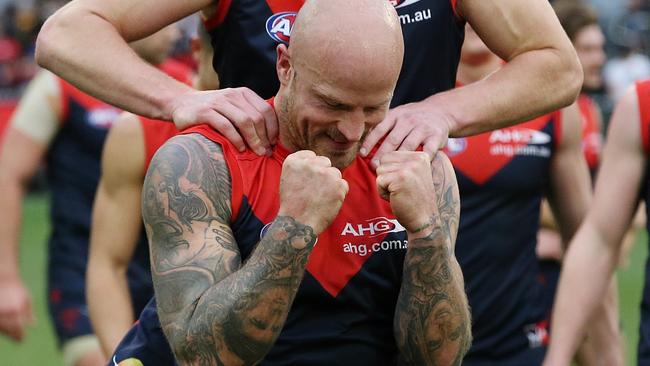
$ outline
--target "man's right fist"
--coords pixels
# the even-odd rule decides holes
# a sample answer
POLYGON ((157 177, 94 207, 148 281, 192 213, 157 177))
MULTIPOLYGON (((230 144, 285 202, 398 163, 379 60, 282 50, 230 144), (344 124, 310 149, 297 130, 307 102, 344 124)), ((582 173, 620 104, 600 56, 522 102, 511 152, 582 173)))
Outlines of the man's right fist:
POLYGON ((337 168, 332 167, 329 158, 322 156, 318 156, 312 151, 304 150, 293 153, 286 158, 283 164, 280 185, 280 207, 278 216, 291 216, 297 221, 312 228, 315 234, 319 234, 329 226, 337 215, 348 191, 348 185, 337 168))

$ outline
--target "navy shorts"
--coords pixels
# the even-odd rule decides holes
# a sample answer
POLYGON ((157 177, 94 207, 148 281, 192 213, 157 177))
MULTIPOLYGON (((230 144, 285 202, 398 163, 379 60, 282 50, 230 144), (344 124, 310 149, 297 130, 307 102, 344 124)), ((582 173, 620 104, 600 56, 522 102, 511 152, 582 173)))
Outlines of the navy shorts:
MULTIPOLYGON (((76 337, 93 334, 93 332, 88 312, 85 289, 85 278, 83 273, 78 273, 60 265, 60 268, 51 268, 48 280, 48 307, 58 341, 59 346, 76 337)), ((146 286, 138 288, 131 288, 131 294, 134 313, 138 315, 152 295, 153 291, 151 287, 146 286)))
POLYGON ((152 365, 169 366, 173 366, 177 365, 174 356, 161 328, 156 309, 156 305, 155 298, 152 298, 141 313, 139 318, 117 347, 108 365, 113 366, 117 365, 122 361, 130 359, 136 359, 146 366, 152 365))

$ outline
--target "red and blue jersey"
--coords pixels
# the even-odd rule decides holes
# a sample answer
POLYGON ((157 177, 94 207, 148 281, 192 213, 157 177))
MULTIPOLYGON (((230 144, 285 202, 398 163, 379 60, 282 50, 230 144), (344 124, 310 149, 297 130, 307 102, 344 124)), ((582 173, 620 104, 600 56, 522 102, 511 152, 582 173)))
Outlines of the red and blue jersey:
MULTIPOLYGON (((288 43, 295 16, 305 0, 218 0, 215 13, 204 22, 210 33, 215 51, 213 65, 220 78, 221 87, 248 87, 264 98, 274 96, 279 86, 275 68, 276 48, 279 43, 288 43)), ((464 35, 464 23, 455 14, 456 0, 385 0, 394 5, 399 15, 405 44, 404 62, 392 102, 392 106, 419 101, 435 93, 453 88, 464 35)))
MULTIPOLYGON (((307 264, 305 274, 280 336, 262 364, 267 365, 364 365, 395 364, 398 353, 393 334, 393 319, 401 282, 403 261, 408 243, 405 229, 396 220, 387 201, 380 198, 376 186, 376 177, 367 160, 359 157, 342 172, 350 188, 339 214, 329 228, 320 235, 307 264)), ((283 162, 289 152, 281 146, 275 146, 272 156, 259 156, 250 151, 240 153, 222 137, 208 127, 202 126, 189 129, 183 133, 199 133, 222 146, 231 175, 232 187, 231 203, 233 216, 231 227, 243 260, 249 256, 263 235, 265 226, 273 221, 279 209, 279 183, 283 162)), ((116 352, 115 362, 135 357, 146 364, 173 364, 172 357, 161 331, 152 301, 116 352)))
POLYGON ((592 177, 594 177, 598 167, 602 148, 602 137, 598 120, 595 102, 587 94, 581 93, 577 100, 582 120, 582 149, 592 177))
POLYGON ((540 305, 540 288, 536 279, 538 274, 535 250, 537 233, 539 228, 540 205, 549 181, 551 159, 560 138, 560 112, 555 112, 522 124, 466 138, 450 139, 446 149, 457 175, 461 201, 460 225, 456 246, 456 256, 463 271, 469 301, 473 318, 473 345, 465 361, 504 361, 531 348, 541 347, 547 342, 546 313, 540 305))

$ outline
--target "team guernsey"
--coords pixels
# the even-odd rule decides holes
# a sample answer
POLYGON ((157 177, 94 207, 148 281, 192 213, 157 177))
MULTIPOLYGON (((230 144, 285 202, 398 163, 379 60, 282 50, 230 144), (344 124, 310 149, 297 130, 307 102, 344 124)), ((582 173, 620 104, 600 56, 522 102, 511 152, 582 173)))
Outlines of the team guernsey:
MULTIPOLYGON (((401 284, 402 266, 408 243, 405 230, 394 217, 388 202, 380 198, 376 186, 376 176, 369 164, 369 160, 358 157, 342 174, 349 183, 350 190, 338 215, 331 226, 320 235, 307 263, 305 274, 281 334, 261 365, 388 365, 396 363, 397 352, 393 332, 393 320, 397 298, 401 284)), ((199 126, 183 133, 199 133, 222 146, 232 178, 232 204, 233 218, 231 226, 244 263, 277 214, 279 206, 279 182, 283 160, 290 153, 281 146, 276 146, 271 157, 260 157, 250 151, 240 153, 222 137, 205 126, 199 126)), ((162 333, 155 309, 155 300, 151 301, 136 324, 121 343, 111 361, 111 366, 129 358, 137 359, 145 365, 174 365, 175 361, 162 333)))
MULTIPOLYGON (((57 78, 61 95, 61 128, 50 145, 47 155, 47 177, 51 195, 51 210, 52 230, 49 241, 48 284, 48 304, 59 342, 64 342, 75 337, 92 333, 85 297, 85 277, 88 254, 92 206, 100 175, 101 153, 108 129, 122 111, 114 107, 89 96, 63 80, 57 78)), ((139 314, 153 293, 149 265, 146 238, 142 235, 127 274, 134 310, 139 314)), ((189 80, 189 70, 178 67, 176 63, 166 63, 160 68, 183 82, 189 80)))
MULTIPOLYGON (((648 174, 650 163, 650 78, 636 83, 636 88, 640 117, 640 133, 643 147, 646 157, 646 169, 644 181, 641 190, 641 197, 645 200, 647 223, 647 229, 650 234, 650 176, 648 174)), ((638 365, 643 366, 650 366, 650 257, 646 262, 644 288, 641 306, 641 317, 640 334, 638 348, 638 365)))
POLYGON ((602 148, 602 136, 598 122, 596 106, 595 102, 587 94, 581 93, 577 100, 582 122, 582 149, 592 177, 594 178, 598 167, 602 148))
MULTIPOLYGON (((213 65, 220 78, 221 87, 248 87, 264 98, 268 98, 275 94, 279 87, 275 67, 277 44, 288 42, 296 14, 304 2, 303 0, 218 0, 215 13, 204 22, 210 33, 215 53, 213 65)), ((420 101, 435 93, 453 88, 464 35, 464 23, 455 14, 456 0, 385 0, 394 5, 399 15, 405 44, 404 62, 391 106, 420 101)))
POLYGON ((560 136, 560 112, 556 112, 519 125, 466 138, 449 139, 446 151, 455 169, 459 185, 461 204, 460 224, 456 247, 456 256, 462 269, 473 319, 473 345, 462 365, 532 365, 541 364, 548 339, 547 311, 542 304, 542 290, 537 278, 536 238, 539 227, 540 204, 549 180, 550 162, 560 136))

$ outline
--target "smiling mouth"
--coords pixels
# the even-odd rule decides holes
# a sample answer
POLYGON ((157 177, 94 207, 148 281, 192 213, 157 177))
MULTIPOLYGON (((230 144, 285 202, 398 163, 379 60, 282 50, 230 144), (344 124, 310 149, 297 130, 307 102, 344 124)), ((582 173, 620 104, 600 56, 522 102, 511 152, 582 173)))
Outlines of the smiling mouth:
POLYGON ((355 142, 351 142, 346 140, 338 141, 330 137, 326 138, 328 139, 329 144, 334 150, 339 151, 345 151, 349 150, 355 146, 356 144, 355 142))

